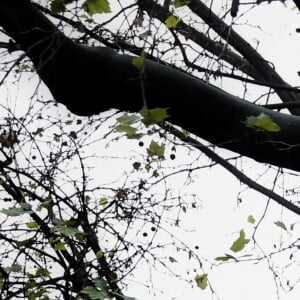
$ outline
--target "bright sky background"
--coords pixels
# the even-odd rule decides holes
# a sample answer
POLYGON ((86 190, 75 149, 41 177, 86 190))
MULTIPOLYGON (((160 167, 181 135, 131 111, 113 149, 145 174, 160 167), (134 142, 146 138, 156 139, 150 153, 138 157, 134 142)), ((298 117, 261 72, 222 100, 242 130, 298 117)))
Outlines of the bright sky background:
MULTIPOLYGON (((205 257, 211 260, 226 253, 230 253, 229 249, 232 243, 238 236, 239 230, 244 229, 247 237, 251 238, 254 226, 247 222, 247 217, 252 214, 258 222, 267 204, 267 198, 242 186, 231 174, 219 167, 214 167, 210 170, 205 169, 194 172, 192 176, 193 181, 188 187, 188 191, 197 195, 201 202, 199 208, 182 215, 182 222, 179 229, 174 227, 170 228, 201 257, 205 257), (238 197, 242 197, 242 203, 238 203, 238 197), (199 249, 194 248, 199 245, 199 249)), ((214 290, 221 300, 274 300, 278 298, 272 272, 264 260, 258 264, 247 260, 247 254, 251 253, 253 244, 249 244, 241 255, 244 255, 245 262, 238 263, 232 262, 208 269, 201 270, 194 260, 192 264, 187 257, 182 256, 178 253, 161 253, 162 256, 173 256, 177 261, 169 266, 184 277, 191 280, 191 285, 179 280, 170 278, 169 274, 163 274, 153 273, 153 285, 157 290, 150 287, 151 292, 155 292, 155 296, 151 295, 147 296, 148 287, 143 286, 149 283, 149 274, 147 266, 142 266, 136 270, 136 277, 129 280, 128 296, 135 297, 141 300, 157 300, 179 299, 200 300, 219 299, 212 296, 210 289, 203 291, 195 286, 194 278, 196 274, 206 272, 214 290), (186 267, 190 268, 189 274, 186 274, 186 267), (163 290, 166 294, 161 294, 158 290, 163 290)), ((294 85, 299 85, 300 79, 296 74, 300 69, 299 55, 300 51, 300 35, 294 31, 300 24, 300 15, 297 11, 292 9, 294 5, 290 0, 286 6, 278 2, 269 5, 265 3, 253 9, 245 15, 263 29, 261 31, 244 25, 234 28, 250 41, 259 40, 259 51, 267 58, 274 62, 279 73, 290 83, 294 85)), ((272 250, 274 244, 280 245, 282 240, 291 242, 299 237, 300 227, 296 225, 293 233, 283 231, 273 223, 280 220, 289 225, 299 221, 299 217, 282 209, 277 203, 270 202, 266 215, 255 236, 259 244, 265 251, 272 250)), ((103 145, 99 145, 98 154, 104 157, 112 157, 101 161, 100 173, 105 175, 105 180, 109 182, 119 176, 132 162, 125 158, 138 151, 136 144, 124 140, 112 143, 108 149, 103 145), (114 157, 119 154, 122 148, 122 159, 116 161, 114 157)), ((242 166, 246 173, 256 178, 265 171, 265 166, 254 162, 249 159, 245 159, 242 166)), ((170 166, 179 163, 187 163, 198 158, 200 152, 190 153, 183 148, 179 148, 174 161, 170 162, 170 166)), ((32 94, 32 89, 35 85, 32 80, 21 83, 17 98, 28 98, 32 94)), ((287 294, 279 290, 279 300, 299 300, 300 286, 293 291, 287 294)), ((8 91, 2 86, 0 97, 1 104, 5 105, 7 95, 11 100, 16 98, 15 91, 8 91)), ((259 178, 259 182, 271 187, 274 172, 270 170, 259 178)), ((182 183, 186 180, 186 174, 173 179, 172 185, 188 192, 182 183)), ((300 273, 300 265, 296 265, 288 271, 290 278, 297 280, 300 273)), ((281 176, 279 183, 285 186, 299 186, 297 176, 290 182, 285 182, 285 177, 281 176)), ((225 87, 234 94, 240 90, 232 84, 225 87)), ((288 255, 284 254, 277 259, 284 264, 288 263, 288 255)), ((234 155, 226 151, 220 151, 229 157, 234 155)), ((161 239, 168 238, 161 233, 161 239)), ((200 165, 206 159, 201 158, 200 165)), ((244 19, 239 22, 244 24, 244 19)), ((298 262, 300 258, 298 253, 298 262)))

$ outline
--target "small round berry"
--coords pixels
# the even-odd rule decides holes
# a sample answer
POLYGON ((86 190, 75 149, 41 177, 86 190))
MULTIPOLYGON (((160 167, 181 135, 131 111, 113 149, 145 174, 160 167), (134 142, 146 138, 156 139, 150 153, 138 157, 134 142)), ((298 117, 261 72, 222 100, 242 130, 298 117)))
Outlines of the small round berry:
POLYGON ((174 155, 176 154, 171 154, 170 157, 171 160, 174 160, 176 156, 174 155))

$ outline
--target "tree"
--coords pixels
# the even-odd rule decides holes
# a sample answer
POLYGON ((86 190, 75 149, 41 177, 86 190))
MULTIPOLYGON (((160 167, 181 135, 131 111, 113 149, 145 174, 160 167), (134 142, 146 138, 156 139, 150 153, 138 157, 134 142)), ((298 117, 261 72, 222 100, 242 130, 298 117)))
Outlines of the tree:
MULTIPOLYGON (((49 88, 56 100, 64 104, 74 113, 80 115, 92 115, 111 108, 129 111, 139 111, 143 105, 143 94, 140 88, 141 83, 139 70, 132 64, 132 57, 118 54, 108 48, 96 48, 84 47, 77 45, 57 30, 37 8, 26 1, 1 1, 1 22, 4 29, 13 37, 32 60, 41 78, 49 88), (98 81, 103 82, 103 89, 100 93, 111 95, 108 102, 104 99, 99 100, 98 81), (81 104, 81 99, 89 99, 84 108, 81 104), (125 102, 123 98, 132 100, 125 102), (113 86, 118 86, 117 91, 113 86)), ((170 121, 217 145, 226 143, 226 148, 251 157, 257 160, 299 171, 298 162, 298 147, 290 147, 299 143, 297 133, 299 129, 298 118, 277 113, 249 103, 239 99, 212 87, 199 80, 151 61, 146 61, 145 70, 146 81, 143 85, 145 90, 145 100, 150 108, 159 107, 170 108, 170 121), (282 130, 274 132, 253 131, 243 124, 249 116, 259 116, 262 113, 267 114, 282 130), (202 98, 202 110, 188 109, 182 109, 182 98, 186 98, 185 107, 194 109, 202 98), (215 114, 215 126, 204 126, 208 123, 210 114, 215 114), (221 113, 217 115, 216 106, 221 113)), ((277 87, 278 94, 287 102, 297 102, 298 97, 294 90, 281 79, 268 65, 245 41, 241 41, 238 35, 232 31, 229 42, 247 57, 250 62, 264 80, 267 86, 270 82, 277 87)), ((188 5, 195 14, 207 13, 199 16, 209 23, 212 18, 212 28, 226 37, 229 27, 224 31, 222 21, 210 13, 200 1, 193 1, 188 5)), ((141 10, 147 9, 151 10, 154 3, 142 1, 138 4, 141 10)), ((165 16, 157 15, 163 19, 165 16)))
MULTIPOLYGON (((118 119, 116 130, 132 138, 140 138, 139 121, 146 126, 155 125, 151 130, 169 138, 168 132, 199 149, 215 162, 223 166, 245 183, 299 215, 300 210, 298 206, 252 180, 193 136, 187 131, 213 144, 278 167, 299 171, 299 90, 285 82, 259 53, 200 0, 184 1, 164 1, 163 6, 152 0, 142 0, 131 3, 105 22, 99 25, 93 17, 97 13, 110 12, 109 2, 104 0, 71 1, 53 0, 43 5, 26 0, 0 0, 0 25, 10 40, 1 44, 9 55, 22 50, 32 62, 36 72, 49 89, 56 101, 63 104, 73 113, 80 116, 96 115, 112 108, 132 113, 141 112, 141 116, 128 114, 118 119), (200 79, 199 73, 189 71, 205 72, 218 78, 226 77, 267 87, 273 90, 283 103, 257 105, 232 95, 200 79), (188 22, 176 15, 185 6, 194 17, 193 21, 200 19, 215 32, 212 36, 203 34, 193 22, 188 22), (224 63, 224 69, 209 69, 197 64, 195 59, 203 55, 209 52, 224 63), (126 10, 132 10, 136 16, 128 21, 128 29, 114 32, 107 29, 118 15, 129 17, 126 10), (179 64, 172 64, 163 58, 172 50, 181 54, 179 64), (160 26, 167 27, 167 33, 151 32, 160 26), (272 109, 288 108, 291 114, 279 113, 272 109), (196 48, 195 52, 184 45, 189 40, 196 48), (68 37, 66 33, 70 27, 76 32, 68 37), (172 125, 182 126, 183 131, 172 125), (144 27, 141 23, 147 21, 148 25, 144 27), (102 47, 91 46, 92 42, 102 47), (78 11, 85 13, 84 18, 78 11)), ((54 288, 65 298, 88 297, 92 299, 103 299, 107 296, 124 299, 117 271, 124 275, 133 263, 129 257, 121 264, 122 256, 133 244, 118 233, 102 214, 112 214, 111 208, 115 210, 115 219, 123 221, 128 229, 139 218, 153 222, 153 233, 161 221, 151 209, 143 216, 144 210, 151 196, 147 195, 145 183, 150 184, 149 177, 146 182, 142 178, 138 184, 130 189, 125 188, 111 189, 113 201, 107 204, 107 196, 99 196, 100 210, 90 206, 85 173, 85 164, 77 131, 66 132, 63 128, 66 120, 59 120, 37 128, 27 143, 35 143, 35 136, 44 135, 44 126, 52 128, 58 124, 62 131, 56 139, 65 138, 50 156, 50 165, 20 167, 11 165, 19 152, 8 155, 6 150, 2 152, 6 159, 2 163, 3 191, 9 195, 7 201, 16 201, 19 206, 6 208, 3 213, 9 216, 30 215, 31 219, 26 222, 28 238, 22 239, 14 235, 1 237, 7 242, 7 255, 14 247, 20 254, 25 247, 25 259, 30 258, 37 268, 35 272, 24 269, 20 281, 16 283, 11 280, 11 272, 19 272, 20 265, 16 263, 1 268, 3 281, 1 294, 8 299, 21 295, 35 299, 49 297, 49 287, 54 288), (63 169, 64 161, 76 157, 80 160, 81 188, 74 183, 73 194, 60 191, 56 179, 63 169), (51 259, 64 269, 63 277, 52 278, 45 264, 35 261, 33 251, 38 251, 41 257, 51 259), (98 237, 100 225, 115 238, 116 250, 103 250, 99 245, 98 237), (138 200, 140 212, 132 205, 125 207, 117 200, 138 200), (48 244, 52 249, 50 254, 39 247, 48 244), (38 214, 38 209, 48 211, 43 218, 38 214), (38 201, 38 205, 34 208, 28 201, 38 201), (80 203, 73 203, 72 199, 77 197, 80 203), (93 259, 86 259, 93 252, 93 259), (73 213, 67 218, 70 209, 73 213), (35 243, 41 239, 41 245, 35 243)), ((19 142, 20 128, 17 117, 11 115, 2 136, 2 147, 10 149, 19 142)), ((149 168, 165 155, 165 145, 154 140, 147 149, 145 168, 149 168)), ((240 251, 248 242, 242 229, 233 249, 240 251)), ((197 274, 196 280, 200 289, 207 286, 207 274, 197 274)), ((241 5, 238 1, 232 1, 231 16, 235 18, 241 5)), ((23 53, 8 69, 19 68, 24 57, 23 53)), ((149 250, 150 244, 147 249, 136 248, 136 257, 142 257, 149 250)), ((236 259, 226 254, 220 261, 236 259)), ((139 171, 140 162, 134 162, 134 170, 139 171)), ((180 202, 174 206, 183 209, 184 205, 180 202)), ((285 229, 285 224, 281 222, 276 225, 285 229)), ((38 144, 37 149, 42 153, 44 149, 38 144)), ((152 176, 156 177, 157 171, 155 167, 152 176)))

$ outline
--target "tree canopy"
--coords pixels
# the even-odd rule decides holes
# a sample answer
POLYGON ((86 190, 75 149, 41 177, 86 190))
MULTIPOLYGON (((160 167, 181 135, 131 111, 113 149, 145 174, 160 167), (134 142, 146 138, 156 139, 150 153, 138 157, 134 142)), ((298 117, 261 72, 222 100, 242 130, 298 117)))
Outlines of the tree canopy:
MULTIPOLYGON (((37 87, 26 111, 21 117, 3 103, 2 108, 6 116, 0 119, 0 192, 4 200, 0 220, 0 237, 4 244, 0 266, 0 299, 134 299, 127 296, 127 284, 125 279, 132 275, 141 262, 158 269, 157 264, 174 273, 172 268, 177 262, 176 253, 184 253, 196 266, 193 281, 197 288, 216 294, 208 270, 227 262, 246 262, 249 254, 241 254, 250 243, 257 251, 253 256, 255 261, 267 261, 277 285, 291 290, 297 285, 298 279, 285 282, 277 275, 281 272, 270 264, 274 256, 288 253, 290 265, 297 264, 295 252, 299 246, 298 240, 277 243, 267 255, 260 247, 257 236, 269 204, 258 220, 251 214, 246 219, 251 231, 240 227, 226 254, 219 253, 210 261, 198 254, 199 246, 193 248, 178 240, 171 230, 180 231, 186 212, 200 207, 198 193, 186 195, 184 188, 192 182, 193 172, 219 165, 226 169, 242 183, 280 204, 289 211, 300 215, 297 187, 277 189, 279 177, 288 174, 292 177, 300 170, 300 90, 286 82, 273 64, 261 55, 255 47, 238 33, 239 18, 249 10, 271 5, 278 1, 259 1, 251 3, 235 0, 223 2, 194 0, 155 1, 151 0, 124 1, 92 0, 0 0, 0 42, 2 74, 1 87, 16 91, 23 78, 28 81, 34 73, 47 87, 51 95, 41 96, 37 87), (121 182, 116 175, 110 183, 100 184, 94 180, 99 174, 93 173, 98 144, 104 143, 103 150, 113 141, 119 143, 118 150, 126 152, 120 136, 126 136, 126 143, 137 143, 143 154, 129 157, 121 182), (256 179, 251 179, 236 162, 237 156, 252 158, 262 164, 270 164, 273 182, 265 185, 256 179), (175 162, 182 148, 187 150, 193 162, 186 163, 175 162), (177 195, 168 179, 173 176, 179 176, 183 183, 177 195), (67 108, 68 113, 54 114, 51 110, 58 102, 67 108), (163 258, 165 249, 171 249, 171 254, 163 258), (230 155, 222 154, 223 149, 234 151, 230 155), (204 163, 200 158, 202 153, 209 159, 204 163), (185 180, 180 177, 182 173, 187 174, 185 180)), ((280 219, 271 224, 288 235, 292 235, 296 222, 289 225, 280 219)), ((99 176, 109 178, 110 165, 99 176)), ((22 96, 17 95, 15 106, 22 106, 22 96)), ((292 10, 300 9, 300 1, 294 0, 292 10)))
MULTIPOLYGON (((74 42, 60 31, 36 6, 25 0, 4 1, 0 3, 1 13, 1 24, 8 35, 13 38, 32 60, 40 77, 48 87, 56 100, 66 105, 70 111, 78 115, 91 115, 113 108, 126 111, 137 112, 146 104, 150 108, 160 107, 169 109, 169 121, 215 144, 255 159, 255 160, 298 171, 299 167, 299 137, 297 133, 300 126, 298 117, 276 112, 224 92, 195 77, 155 61, 147 58, 141 70, 132 63, 133 56, 120 54, 108 47, 87 47, 74 42), (262 128, 254 123, 247 126, 247 118, 257 118, 262 114, 279 126, 279 130, 262 128), (83 98, 86 105, 82 105, 83 98)), ((244 57, 239 57, 234 53, 225 54, 226 59, 233 56, 230 63, 250 75, 260 84, 273 87, 283 102, 299 102, 299 92, 286 83, 275 71, 263 57, 200 1, 189 1, 188 8, 203 20, 244 57)), ((142 12, 156 12, 153 17, 163 20, 169 13, 162 7, 151 1, 138 1, 137 5, 142 12)), ((189 29, 185 23, 181 22, 170 27, 172 32, 176 30, 180 33, 189 29)), ((217 52, 215 42, 205 41, 209 50, 214 47, 213 53, 217 52)), ((297 115, 299 109, 292 104, 290 110, 297 115)), ((115 48, 119 47, 116 42, 115 48)))

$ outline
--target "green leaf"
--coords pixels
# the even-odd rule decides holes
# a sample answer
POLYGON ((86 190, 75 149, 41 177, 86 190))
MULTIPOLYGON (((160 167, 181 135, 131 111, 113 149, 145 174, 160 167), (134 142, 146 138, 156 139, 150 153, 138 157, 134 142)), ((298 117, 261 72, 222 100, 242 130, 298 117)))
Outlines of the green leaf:
POLYGON ((14 207, 7 209, 2 209, 0 212, 7 215, 8 216, 19 216, 25 213, 29 213, 33 212, 29 209, 28 203, 26 206, 24 202, 23 206, 21 203, 21 207, 14 207))
POLYGON ((141 70, 144 65, 146 56, 144 51, 143 53, 142 51, 141 55, 132 59, 132 63, 137 69, 141 70))
POLYGON ((169 28, 173 28, 177 26, 180 21, 180 18, 177 17, 173 15, 170 15, 165 21, 165 25, 169 28))
POLYGON ((92 287, 88 286, 88 288, 87 292, 88 292, 91 299, 91 295, 97 298, 93 298, 95 299, 107 300, 109 299, 117 299, 113 296, 119 296, 116 298, 126 300, 138 300, 135 298, 130 297, 123 295, 121 295, 115 292, 107 292, 107 291, 109 288, 106 282, 103 278, 96 278, 94 282, 95 283, 95 287, 92 287))
POLYGON ((248 222, 252 224, 256 223, 255 222, 255 218, 251 215, 249 215, 247 219, 248 222))
POLYGON ((80 241, 84 240, 86 237, 86 233, 82 232, 79 232, 75 234, 75 238, 80 241))
POLYGON ((245 123, 247 127, 254 128, 257 126, 257 117, 253 116, 249 116, 244 123, 245 123))
POLYGON ((277 221, 273 223, 282 229, 287 231, 288 230, 285 224, 281 221, 277 221))
POLYGON ((53 200, 52 199, 48 199, 48 200, 43 201, 40 206, 47 209, 52 207, 53 205, 53 200))
POLYGON ((33 190, 34 190, 38 187, 37 183, 31 182, 29 182, 28 185, 29 188, 33 190))
POLYGON ((77 222, 77 219, 73 218, 68 219, 70 220, 65 221, 60 219, 54 218, 53 221, 54 225, 55 225, 52 230, 60 233, 67 236, 74 236, 77 234, 81 234, 83 233, 74 226, 77 222))
POLYGON ((66 226, 72 226, 74 227, 78 226, 78 219, 73 217, 71 217, 71 218, 65 221, 64 222, 66 226))
POLYGON ((20 241, 16 240, 14 241, 17 247, 21 247, 25 246, 25 247, 33 244, 35 240, 31 238, 29 239, 22 240, 20 241))
POLYGON ((53 0, 50 5, 50 9, 52 13, 57 14, 62 12, 65 11, 65 0, 53 0))
POLYGON ((133 124, 140 120, 141 118, 139 115, 135 114, 130 115, 128 114, 124 114, 124 115, 118 118, 117 119, 118 125, 116 125, 115 130, 117 132, 125 133, 128 139, 138 139, 142 137, 144 135, 141 133, 137 131, 139 130, 131 125, 133 124))
POLYGON ((195 278, 195 280, 197 284, 197 286, 203 290, 207 288, 208 282, 208 275, 206 274, 197 274, 195 278))
POLYGON ((57 231, 62 234, 66 236, 74 236, 79 233, 81 233, 81 231, 79 231, 76 227, 68 226, 56 226, 55 225, 54 230, 57 231))
POLYGON ((190 132, 184 129, 182 129, 182 132, 185 138, 188 138, 190 136, 190 132))
POLYGON ((19 67, 21 71, 25 71, 29 70, 29 72, 32 68, 33 67, 29 64, 21 64, 19 67))
POLYGON ((189 0, 175 0, 174 4, 175 8, 178 8, 185 5, 189 5, 191 1, 189 0))
POLYGON ((65 225, 65 224, 64 220, 56 218, 52 218, 54 219, 52 220, 54 225, 58 225, 61 226, 65 225))
POLYGON ((61 251, 66 250, 65 245, 63 242, 57 242, 54 247, 55 250, 57 251, 61 251))
POLYGON ((280 131, 280 126, 276 123, 267 115, 263 113, 262 113, 256 117, 254 116, 247 117, 246 121, 245 123, 247 127, 253 128, 258 130, 262 130, 270 132, 276 132, 280 131))
POLYGON ((7 215, 8 216, 18 216, 24 213, 24 211, 20 206, 19 208, 15 208, 3 209, 1 211, 2 213, 7 215))
POLYGON ((157 108, 151 109, 143 108, 140 112, 141 115, 143 116, 142 121, 146 126, 148 126, 154 124, 158 124, 168 118, 169 116, 167 112, 168 108, 157 108))
POLYGON ((143 135, 143 134, 138 132, 138 130, 130 125, 124 124, 120 124, 116 126, 115 129, 116 132, 125 133, 127 137, 127 138, 132 139, 138 139, 142 137, 143 135))
POLYGON ((101 197, 99 201, 99 204, 103 206, 107 205, 108 201, 107 197, 101 197))
POLYGON ((220 261, 224 262, 229 260, 232 259, 236 261, 238 260, 233 256, 229 254, 225 254, 225 256, 216 257, 215 259, 216 261, 220 261))
POLYGON ((60 237, 54 237, 56 238, 52 237, 49 237, 49 242, 52 244, 54 244, 60 241, 60 237))
POLYGON ((88 295, 91 300, 98 300, 113 299, 113 295, 112 297, 107 291, 103 290, 99 290, 95 287, 91 286, 86 286, 81 292, 88 295))
POLYGON ((240 233, 239 238, 235 241, 233 243, 230 249, 231 250, 234 252, 238 252, 241 251, 250 240, 249 239, 245 239, 245 234, 244 230, 241 230, 240 233))
POLYGON ((96 278, 94 281, 96 287, 102 290, 107 290, 109 288, 106 282, 103 278, 96 278))
POLYGON ((37 290, 29 290, 25 291, 25 295, 26 299, 31 300, 49 300, 49 297, 44 294, 48 292, 46 291, 48 290, 41 288, 37 290))
POLYGON ((104 256, 104 254, 100 249, 96 254, 96 258, 99 259, 104 256))
POLYGON ((34 221, 30 221, 32 222, 27 222, 26 225, 29 229, 36 229, 40 226, 34 221))
POLYGON ((30 280, 26 282, 25 288, 27 289, 34 288, 37 284, 37 282, 33 279, 31 278, 35 276, 29 273, 27 273, 27 275, 30 279, 30 280))
POLYGON ((86 0, 83 4, 82 6, 85 11, 90 15, 92 15, 98 13, 106 13, 111 12, 109 2, 106 0, 86 0))
POLYGON ((158 143, 152 140, 150 144, 149 148, 147 148, 147 152, 149 156, 158 156, 158 158, 164 158, 165 146, 164 144, 159 145, 158 143))
POLYGON ((35 276, 38 277, 50 277, 51 273, 51 271, 50 273, 47 269, 43 268, 38 268, 36 271, 35 276))
POLYGON ((10 267, 5 268, 3 269, 7 272, 15 272, 17 273, 21 271, 22 269, 21 265, 20 265, 16 263, 14 264, 10 267))
POLYGON ((32 210, 32 206, 29 204, 25 202, 20 204, 21 208, 25 211, 23 212, 30 213, 32 212, 31 208, 32 210))

